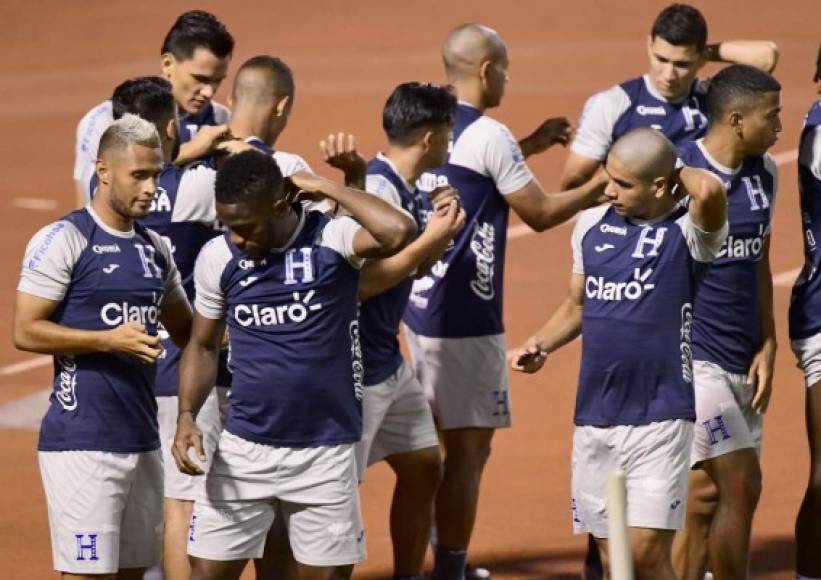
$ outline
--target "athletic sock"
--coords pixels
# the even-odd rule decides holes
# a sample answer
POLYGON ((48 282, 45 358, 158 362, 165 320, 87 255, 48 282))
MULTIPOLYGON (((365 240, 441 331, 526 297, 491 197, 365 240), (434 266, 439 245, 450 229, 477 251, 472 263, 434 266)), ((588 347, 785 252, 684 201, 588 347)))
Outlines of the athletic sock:
POLYGON ((433 580, 463 580, 465 571, 467 549, 450 549, 438 546, 435 551, 434 566, 432 577, 433 580))

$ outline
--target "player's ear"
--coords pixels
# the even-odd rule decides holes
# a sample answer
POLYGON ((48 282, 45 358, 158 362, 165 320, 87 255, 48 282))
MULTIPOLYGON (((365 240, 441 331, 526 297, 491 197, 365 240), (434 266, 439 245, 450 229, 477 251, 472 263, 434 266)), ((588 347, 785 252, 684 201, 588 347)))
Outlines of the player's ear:
POLYGON ((100 158, 95 161, 95 172, 97 176, 99 183, 103 184, 110 185, 111 181, 111 173, 110 168, 107 162, 104 159, 100 158))
POLYGON ((170 77, 176 62, 176 60, 173 54, 169 52, 161 54, 161 66, 163 77, 169 79, 170 77))
POLYGON ((424 133, 420 142, 422 146, 424 151, 430 150, 431 146, 434 136, 434 131, 429 130, 424 133))
POLYGON ((165 128, 165 133, 168 139, 172 141, 176 140, 178 136, 177 122, 175 118, 171 118, 168 122, 165 128))
POLYGON ((284 96, 277 102, 276 107, 276 116, 281 117, 287 115, 289 110, 289 106, 291 101, 291 96, 284 96))
POLYGON ((488 60, 482 62, 480 66, 479 72, 479 76, 483 87, 486 87, 488 84, 488 80, 489 70, 493 63, 488 60))
POLYGON ((727 116, 728 124, 738 136, 742 136, 743 132, 743 122, 744 120, 743 115, 740 111, 734 110, 729 112, 727 116))
POLYGON ((669 178, 663 177, 658 177, 653 179, 654 195, 655 198, 660 199, 665 196, 670 194, 670 188, 671 184, 669 178))

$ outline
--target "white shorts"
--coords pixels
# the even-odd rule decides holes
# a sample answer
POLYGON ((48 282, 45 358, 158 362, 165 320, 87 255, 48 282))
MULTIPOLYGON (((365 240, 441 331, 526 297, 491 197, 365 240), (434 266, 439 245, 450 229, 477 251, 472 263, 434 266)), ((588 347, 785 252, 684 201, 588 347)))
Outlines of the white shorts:
POLYGON ((409 367, 403 362, 394 374, 382 383, 365 387, 363 401, 363 437, 355 446, 356 458, 359 480, 362 481, 367 467, 389 456, 438 446, 438 438, 431 411, 421 384, 417 381, 409 367))
POLYGON ((804 372, 806 388, 808 388, 821 381, 821 334, 817 334, 810 337, 791 341, 791 347, 798 361, 798 366, 804 372))
POLYGON ((443 430, 473 427, 492 428, 502 428, 511 426, 511 414, 506 357, 505 334, 463 338, 435 338, 415 334, 406 325, 405 329, 407 341, 414 363, 415 372, 432 406, 439 428, 443 430))
POLYGON ((692 422, 684 420, 671 420, 638 426, 619 426, 609 427, 577 426, 574 431, 572 461, 572 511, 574 531, 578 533, 591 533, 597 538, 608 538, 608 528, 606 501, 606 483, 608 472, 621 469, 625 474, 627 498, 627 526, 657 529, 679 529, 683 527, 689 468, 689 458, 693 434, 692 422))
POLYGON ((160 562, 163 519, 163 469, 161 456, 159 450, 143 453, 117 453, 94 451, 38 451, 39 465, 47 501, 54 567, 57 571, 81 575, 112 574, 121 569, 150 567, 160 562))
POLYGON ((741 449, 752 448, 760 454, 763 422, 761 416, 751 409, 756 387, 747 383, 746 375, 730 373, 713 363, 702 361, 693 361, 693 381, 695 393, 696 414, 695 431, 691 460, 692 465, 741 449))
MULTIPOLYGON (((176 432, 178 411, 178 396, 157 397, 159 429, 163 462, 165 474, 164 483, 164 497, 192 501, 201 495, 201 489, 206 479, 202 476, 191 476, 180 472, 171 453, 174 437, 176 432)), ((197 415, 196 422, 202 433, 206 459, 204 463, 200 461, 193 449, 189 449, 189 456, 200 465, 205 473, 207 472, 220 435, 221 425, 217 393, 215 388, 208 397, 197 415)))
POLYGON ((206 480, 205 495, 195 502, 190 529, 188 554, 199 558, 222 561, 258 558, 263 554, 266 536, 277 514, 282 514, 295 559, 302 564, 314 566, 339 566, 357 563, 365 559, 365 545, 353 445, 300 448, 278 447, 250 442, 223 430, 206 480))

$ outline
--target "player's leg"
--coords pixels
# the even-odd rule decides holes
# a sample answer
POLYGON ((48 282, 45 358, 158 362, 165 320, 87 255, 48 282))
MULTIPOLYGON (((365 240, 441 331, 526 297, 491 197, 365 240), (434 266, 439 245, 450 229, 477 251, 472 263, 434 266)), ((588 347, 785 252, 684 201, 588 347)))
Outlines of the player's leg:
POLYGON ((588 544, 582 574, 582 580, 604 580, 604 567, 595 538, 592 534, 588 534, 588 544))
POLYGON ((263 557, 254 560, 255 580, 297 580, 299 576, 296 561, 291 550, 284 518, 281 511, 281 507, 277 505, 275 519, 267 535, 263 557))
POLYGON ((718 492, 718 503, 710 531, 709 549, 711 570, 716 580, 739 580, 748 577, 751 528, 753 516, 761 491, 761 475, 757 454, 753 448, 745 448, 714 458, 704 462, 704 468, 716 485, 718 492))
POLYGON ((690 471, 688 486, 687 508, 684 528, 678 531, 673 548, 673 557, 674 567, 679 580, 703 580, 708 558, 708 540, 713 517, 717 504, 718 495, 716 487, 705 471, 699 467, 690 471))
POLYGON ((191 557, 191 573, 190 580, 238 580, 247 564, 247 559, 231 561, 220 561, 203 559, 195 557, 191 557))
POLYGON ((386 460, 396 474, 397 479, 392 500, 390 516, 390 526, 394 555, 394 574, 398 576, 421 576, 432 523, 432 513, 431 508, 441 478, 442 464, 438 446, 389 456, 386 460))
POLYGON ((298 564, 298 568, 299 580, 347 580, 351 577, 353 569, 353 565, 341 566, 331 566, 321 567, 298 564))
MULTIPOLYGON (((635 580, 678 580, 672 567, 671 558, 673 540, 675 535, 675 530, 664 530, 630 527, 629 532, 635 580)), ((599 549, 600 557, 609 573, 608 540, 604 538, 596 538, 596 543, 599 549)))
MULTIPOLYGON (((205 480, 205 476, 190 476, 180 472, 171 454, 171 448, 176 430, 176 424, 178 409, 178 398, 174 396, 161 396, 157 398, 158 410, 158 419, 164 470, 164 497, 163 562, 164 580, 188 580, 191 572, 187 551, 190 524, 194 501, 202 492, 205 480)), ((201 465, 206 474, 216 446, 222 423, 220 419, 218 396, 215 388, 206 400, 199 412, 196 421, 203 434, 207 461, 201 465)), ((199 461, 192 451, 191 458, 199 461)))
POLYGON ((821 544, 821 381, 817 381, 806 390, 806 424, 810 453, 810 473, 806 492, 801 505, 796 524, 797 574, 807 578, 821 578, 821 552, 818 548, 821 544))

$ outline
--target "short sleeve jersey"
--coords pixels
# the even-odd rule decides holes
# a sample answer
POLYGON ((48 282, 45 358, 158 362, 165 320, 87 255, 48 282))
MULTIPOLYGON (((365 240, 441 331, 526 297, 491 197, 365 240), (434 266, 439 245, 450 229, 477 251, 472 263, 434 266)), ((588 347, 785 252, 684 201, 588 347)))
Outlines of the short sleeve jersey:
POLYGON ((805 263, 793 289, 790 310, 790 335, 792 339, 801 339, 810 337, 821 332, 821 277, 818 273, 821 262, 821 251, 818 247, 818 241, 821 237, 821 101, 817 101, 808 112, 800 138, 798 166, 801 213, 804 236, 804 249, 805 263))
MULTIPOLYGON (((396 372, 403 360, 397 336, 401 319, 409 298, 413 279, 409 277, 394 287, 379 295, 372 297, 361 304, 360 311, 360 322, 363 356, 365 368, 365 385, 375 385, 383 382, 396 372)), ((419 215, 416 189, 401 176, 391 161, 381 154, 368 163, 366 182, 366 190, 410 214, 416 222, 418 229, 422 229, 422 221, 419 215)))
POLYGON ((633 221, 621 216, 610 206, 601 206, 582 212, 572 235, 574 273, 584 277, 582 328, 582 357, 574 420, 576 424, 606 427, 621 425, 642 425, 665 420, 695 418, 692 372, 691 337, 694 299, 701 270, 717 253, 727 234, 726 226, 714 234, 703 232, 692 221, 685 207, 676 207, 666 216, 652 222, 633 221))
POLYGON ((738 168, 727 168, 713 159, 700 140, 686 144, 679 149, 680 160, 686 165, 708 170, 723 182, 727 191, 729 234, 726 242, 702 280, 699 297, 694 309, 693 347, 695 359, 715 363, 728 372, 746 374, 756 351, 760 348, 761 340, 759 307, 759 264, 771 228, 777 184, 777 168, 771 156, 747 157, 738 168))
MULTIPOLYGON (((418 182, 419 190, 426 194, 439 186, 448 184, 458 189, 467 217, 466 225, 456 236, 451 247, 426 275, 415 281, 404 319, 407 325, 417 334, 434 337, 458 338, 500 334, 505 330, 502 319, 504 264, 509 209, 504 197, 521 189, 535 179, 526 164, 518 143, 506 127, 467 104, 460 102, 457 107, 448 163, 441 168, 423 175, 418 182)), ((420 197, 424 218, 433 210, 425 194, 420 197)))
POLYGON ((290 241, 283 248, 273 249, 263 257, 254 259, 244 254, 225 235, 210 241, 199 255, 195 271, 196 293, 195 307, 199 314, 210 319, 226 318, 229 331, 233 378, 226 429, 237 436, 262 444, 295 447, 352 443, 361 438, 361 407, 363 372, 359 323, 357 317, 357 297, 360 260, 354 255, 353 239, 360 226, 349 217, 330 219, 320 212, 304 212, 299 205, 300 222, 290 241))
POLYGON ((654 89, 648 76, 644 75, 596 94, 589 98, 583 109, 575 139, 571 146, 572 151, 593 160, 604 161, 611 145, 627 132, 640 127, 651 127, 660 131, 677 145, 702 137, 707 132, 708 118, 706 110, 706 96, 709 80, 695 80, 689 93, 682 101, 669 102, 654 89))
MULTIPOLYGON (((73 178, 85 185, 89 184, 94 173, 95 165, 100 138, 105 131, 114 121, 111 101, 107 100, 89 110, 79 122, 76 130, 75 159, 73 178)), ((230 111, 222 105, 212 101, 198 115, 184 115, 179 118, 180 136, 180 142, 185 143, 191 140, 203 125, 218 125, 227 123, 230 118, 230 111)), ((88 189, 85 194, 88 200, 93 190, 88 189)))
MULTIPOLYGON (((30 241, 26 250, 18 291, 59 303, 51 321, 72 328, 98 331, 109 330, 131 321, 142 323, 150 334, 158 334, 160 307, 186 299, 170 250, 157 234, 137 224, 130 233, 113 230, 101 222, 89 207, 72 213, 40 230, 30 241)), ((154 389, 155 367, 125 354, 101 353, 55 356, 53 389, 48 410, 41 425, 39 449, 45 451, 88 450, 129 453, 153 450, 159 447, 154 389)))

